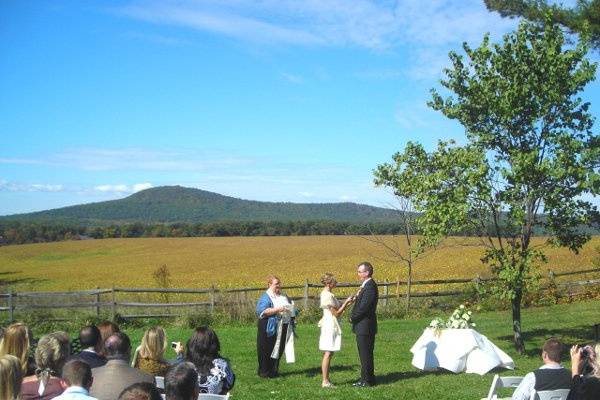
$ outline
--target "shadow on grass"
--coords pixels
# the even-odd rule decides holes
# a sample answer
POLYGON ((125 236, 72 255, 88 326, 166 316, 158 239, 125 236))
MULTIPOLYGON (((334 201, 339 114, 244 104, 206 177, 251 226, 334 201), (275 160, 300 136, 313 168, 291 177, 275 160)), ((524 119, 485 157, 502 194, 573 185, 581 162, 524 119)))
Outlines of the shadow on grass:
POLYGON ((47 281, 47 279, 31 278, 21 278, 7 279, 2 276, 7 276, 20 273, 23 271, 4 271, 0 273, 0 291, 3 291, 3 286, 18 284, 23 284, 25 283, 30 284, 39 283, 47 281))
MULTIPOLYGON (((303 375, 306 377, 312 377, 316 376, 321 375, 321 366, 317 367, 314 367, 301 370, 281 372, 280 375, 282 377, 296 375, 303 375)), ((341 366, 337 366, 333 366, 329 368, 331 373, 353 370, 357 368, 356 366, 341 366)))
MULTIPOLYGON (((523 338, 526 343, 533 341, 538 341, 543 342, 551 337, 556 337, 562 340, 566 350, 576 343, 578 345, 591 343, 594 339, 594 334, 592 325, 593 323, 591 320, 589 326, 582 325, 568 328, 558 328, 554 329, 542 328, 535 329, 523 332, 523 338)), ((541 352, 541 347, 539 348, 526 348, 525 355, 529 357, 533 357, 540 356, 541 352)), ((497 338, 501 340, 512 341, 513 339, 513 335, 504 335, 497 338)))
MULTIPOLYGON (((456 375, 449 371, 442 369, 437 370, 429 371, 419 371, 415 370, 411 371, 397 371, 388 373, 383 375, 376 374, 376 379, 377 385, 389 385, 394 383, 400 381, 408 379, 418 378, 429 375, 456 375)), ((357 380, 355 379, 344 382, 349 384, 353 383, 357 380)))

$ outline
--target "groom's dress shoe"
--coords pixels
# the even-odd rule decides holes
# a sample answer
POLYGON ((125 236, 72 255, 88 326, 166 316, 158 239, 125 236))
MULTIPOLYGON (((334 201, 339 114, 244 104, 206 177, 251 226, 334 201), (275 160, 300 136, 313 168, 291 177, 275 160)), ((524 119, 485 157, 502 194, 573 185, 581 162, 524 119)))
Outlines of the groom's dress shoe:
POLYGON ((360 380, 352 384, 353 387, 368 387, 372 386, 372 385, 364 381, 360 380))

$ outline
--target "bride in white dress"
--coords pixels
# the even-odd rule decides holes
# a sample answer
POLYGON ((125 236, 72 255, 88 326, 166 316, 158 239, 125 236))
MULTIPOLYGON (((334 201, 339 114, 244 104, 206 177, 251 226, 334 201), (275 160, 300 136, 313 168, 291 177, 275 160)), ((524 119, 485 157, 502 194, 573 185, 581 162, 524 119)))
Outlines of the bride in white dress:
POLYGON ((320 296, 320 306, 323 310, 323 316, 318 325, 321 329, 319 344, 319 349, 324 352, 322 363, 322 372, 323 378, 322 383, 322 387, 333 387, 329 379, 329 373, 330 365, 334 352, 339 351, 341 347, 341 336, 342 332, 337 318, 342 314, 346 307, 354 301, 354 296, 350 296, 341 304, 332 293, 332 289, 336 287, 337 282, 331 273, 326 273, 321 279, 324 288, 320 296))

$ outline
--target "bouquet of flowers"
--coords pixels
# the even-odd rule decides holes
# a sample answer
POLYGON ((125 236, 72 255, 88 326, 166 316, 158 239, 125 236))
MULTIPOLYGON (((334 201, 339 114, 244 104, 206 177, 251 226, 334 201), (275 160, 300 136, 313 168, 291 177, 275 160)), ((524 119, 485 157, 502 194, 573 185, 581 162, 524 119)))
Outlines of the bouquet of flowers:
POLYGON ((429 328, 434 329, 438 334, 443 328, 460 329, 470 329, 476 326, 472 319, 472 311, 468 310, 465 305, 461 305, 457 308, 456 308, 449 318, 445 320, 441 318, 436 318, 431 321, 429 328))

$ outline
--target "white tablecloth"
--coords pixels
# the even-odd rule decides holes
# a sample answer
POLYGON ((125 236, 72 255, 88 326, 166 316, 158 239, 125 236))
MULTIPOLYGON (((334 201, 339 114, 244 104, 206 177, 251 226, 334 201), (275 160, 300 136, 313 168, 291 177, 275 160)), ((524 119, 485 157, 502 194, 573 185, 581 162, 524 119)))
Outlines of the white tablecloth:
POLYGON ((443 368, 456 373, 460 372, 475 373, 482 375, 497 367, 502 367, 514 370, 514 361, 505 353, 484 336, 472 329, 442 329, 437 337, 434 329, 426 328, 421 336, 410 350, 413 354, 412 365, 421 370, 430 370, 438 368, 443 368))

